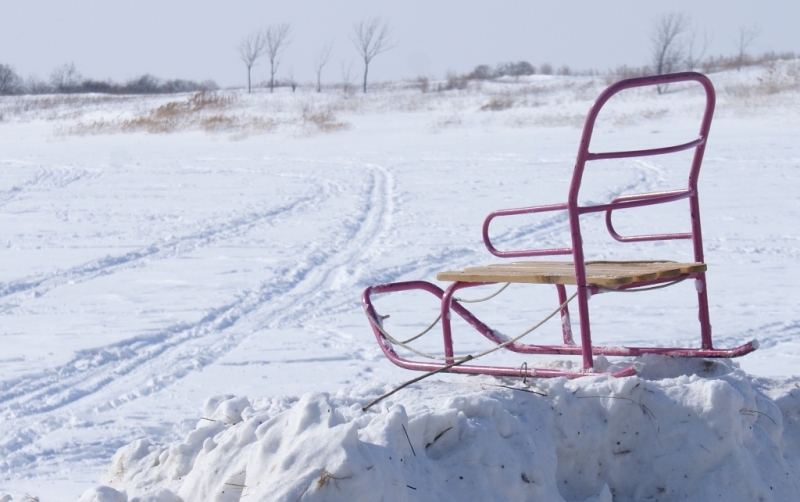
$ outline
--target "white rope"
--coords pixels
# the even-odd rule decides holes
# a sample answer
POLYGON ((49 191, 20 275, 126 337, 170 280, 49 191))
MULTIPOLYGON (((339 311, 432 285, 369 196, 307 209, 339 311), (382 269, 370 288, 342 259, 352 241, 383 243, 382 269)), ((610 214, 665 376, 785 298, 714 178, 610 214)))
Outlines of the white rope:
MULTIPOLYGON (((525 336, 536 330, 558 313, 570 302, 577 296, 577 291, 563 303, 539 322, 519 335, 478 354, 470 357, 474 359, 484 356, 503 348, 516 342, 525 336)), ((436 356, 419 351, 404 343, 397 340, 388 333, 376 319, 374 319, 365 309, 365 314, 374 326, 393 344, 404 348, 422 357, 437 360, 455 360, 464 358, 451 358, 436 356)), ((431 326, 425 331, 430 330, 431 326)))
MULTIPOLYGON (((408 345, 407 342, 401 342, 397 340, 388 333, 377 320, 372 317, 365 308, 365 314, 372 324, 376 328, 393 344, 404 348, 422 357, 438 360, 445 360, 445 357, 437 356, 421 352, 408 345)), ((424 332, 411 338, 410 340, 414 340, 429 330, 434 325, 438 322, 441 316, 438 316, 435 322, 424 332)))
POLYGON ((441 314, 439 314, 433 322, 426 328, 418 334, 402 342, 403 344, 407 344, 419 338, 424 335, 432 329, 441 319, 441 314))
MULTIPOLYGON (((512 283, 507 283, 496 291, 488 296, 482 298, 474 299, 452 298, 456 301, 463 303, 477 303, 487 301, 497 296, 508 287, 512 283)), ((421 337, 430 331, 441 319, 441 314, 439 314, 433 322, 428 325, 422 332, 408 339, 401 342, 403 344, 407 344, 421 337)))
POLYGON ((493 298, 498 295, 506 289, 512 283, 508 282, 503 286, 495 292, 486 297, 475 299, 466 299, 455 297, 453 299, 461 303, 478 303, 486 301, 493 298))
POLYGON ((682 282, 689 278, 686 276, 671 282, 653 286, 634 289, 615 289, 602 286, 596 286, 597 288, 607 292, 626 293, 634 293, 639 292, 650 291, 654 290, 661 289, 675 285, 682 282))

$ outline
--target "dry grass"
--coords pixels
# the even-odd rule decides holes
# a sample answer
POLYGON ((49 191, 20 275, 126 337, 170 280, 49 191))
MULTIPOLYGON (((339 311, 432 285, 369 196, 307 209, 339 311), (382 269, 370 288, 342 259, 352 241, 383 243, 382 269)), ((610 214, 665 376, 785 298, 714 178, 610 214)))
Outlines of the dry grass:
POLYGON ((153 134, 165 134, 190 130, 197 130, 213 133, 232 133, 234 139, 241 139, 250 135, 272 132, 282 126, 300 126, 306 134, 310 132, 332 132, 349 128, 351 124, 337 119, 331 107, 317 107, 310 104, 301 105, 299 118, 295 107, 287 107, 285 103, 268 103, 266 109, 253 107, 251 102, 240 103, 236 94, 202 91, 191 95, 186 99, 170 101, 145 110, 133 116, 78 122, 57 127, 56 134, 61 136, 76 135, 110 134, 143 132, 153 134))
POLYGON ((508 97, 496 97, 480 106, 480 111, 500 111, 509 109, 515 106, 515 102, 512 98, 508 97))
MULTIPOLYGON (((428 112, 421 118, 435 133, 476 121, 489 124, 499 120, 512 127, 581 127, 586 112, 582 102, 594 100, 604 85, 602 77, 548 77, 536 76, 528 79, 492 81, 470 81, 462 90, 456 86, 448 92, 434 92, 440 87, 434 82, 428 82, 427 92, 421 92, 420 81, 375 86, 369 94, 356 93, 346 95, 339 91, 318 93, 300 90, 296 93, 247 95, 239 91, 198 92, 193 94, 145 96, 67 95, 39 96, 17 96, 0 98, 0 121, 55 120, 55 133, 60 136, 131 133, 166 134, 184 131, 199 131, 214 134, 230 134, 234 139, 281 130, 293 134, 305 135, 343 131, 352 127, 345 117, 371 114, 428 112)), ((718 94, 736 99, 720 100, 722 105, 756 106, 781 100, 792 100, 800 88, 800 61, 778 61, 744 73, 729 72, 718 94)), ((668 113, 667 107, 654 108, 610 117, 614 125, 621 126, 661 118, 668 113)))
POLYGON ((793 93, 800 90, 800 61, 793 61, 786 64, 780 65, 773 62, 765 64, 766 72, 754 81, 750 82, 729 85, 725 87, 725 92, 734 97, 745 99, 763 96, 767 96, 790 92, 793 93))
POLYGON ((304 124, 312 127, 321 132, 332 132, 347 129, 351 126, 349 123, 337 120, 331 109, 321 111, 304 111, 301 118, 304 124))
POLYGON ((21 119, 28 119, 45 118, 49 120, 56 120, 66 117, 74 117, 89 109, 97 109, 113 102, 130 101, 133 97, 126 97, 102 95, 64 94, 63 95, 25 96, 10 96, 0 98, 0 115, 6 119, 16 118, 21 119))
POLYGON ((586 116, 582 114, 555 114, 533 115, 514 117, 508 121, 508 126, 521 128, 528 127, 569 127, 578 128, 582 127, 586 116))

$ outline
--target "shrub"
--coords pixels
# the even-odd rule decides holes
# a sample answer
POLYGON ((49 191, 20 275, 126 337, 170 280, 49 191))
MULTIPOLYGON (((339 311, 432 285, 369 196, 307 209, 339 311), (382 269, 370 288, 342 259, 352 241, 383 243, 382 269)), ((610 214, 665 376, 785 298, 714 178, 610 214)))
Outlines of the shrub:
POLYGON ((0 95, 7 95, 16 94, 21 89, 21 79, 11 67, 0 63, 0 95))

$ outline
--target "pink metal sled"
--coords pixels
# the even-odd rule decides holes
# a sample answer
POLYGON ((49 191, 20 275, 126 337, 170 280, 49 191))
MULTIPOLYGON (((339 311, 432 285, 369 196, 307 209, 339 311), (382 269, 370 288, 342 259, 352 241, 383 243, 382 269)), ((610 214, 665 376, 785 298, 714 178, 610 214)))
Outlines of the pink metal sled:
MULTIPOLYGON (((515 259, 569 254, 572 261, 520 261, 439 273, 436 279, 453 282, 444 290, 429 282, 416 281, 377 285, 366 288, 362 296, 362 303, 373 331, 385 355, 396 365, 413 370, 529 377, 579 376, 594 372, 594 356, 636 356, 649 353, 689 357, 722 358, 739 357, 758 348, 756 340, 730 350, 713 347, 709 315, 697 183, 715 104, 714 88, 708 78, 698 73, 686 72, 673 74, 629 79, 618 82, 605 89, 595 101, 586 118, 566 203, 495 211, 488 215, 483 224, 483 240, 488 250, 495 256, 515 259), (666 284, 692 278, 696 285, 700 331, 700 348, 626 347, 592 345, 588 299, 609 290, 633 290, 666 284), (625 89, 670 84, 679 82, 697 82, 705 91, 705 108, 697 138, 684 144, 641 150, 594 153, 589 151, 594 125, 600 110, 611 97, 625 89), (515 283, 552 284, 556 286, 562 323, 563 344, 555 345, 526 344, 502 336, 478 319, 453 296, 460 289, 491 284, 515 283), (671 154, 694 149, 686 188, 660 192, 621 196, 600 205, 579 205, 578 196, 586 163, 591 161, 671 154), (444 356, 432 361, 403 358, 395 351, 394 344, 410 348, 390 336, 372 302, 373 295, 420 289, 431 294, 440 300, 444 356), (634 242, 685 239, 691 241, 695 262, 680 263, 658 260, 614 262, 587 262, 584 257, 580 223, 580 216, 605 211, 606 226, 611 236, 619 242, 634 242), (456 314, 488 339, 505 349, 524 354, 554 354, 583 356, 583 373, 541 368, 486 366, 466 363, 473 359, 454 356, 450 314, 456 314), (567 211, 572 247, 513 251, 501 251, 495 248, 489 237, 489 227, 494 218, 552 211, 567 211), (681 233, 623 236, 617 233, 612 224, 612 211, 673 202, 688 198, 691 232, 681 233), (574 343, 570 326, 566 285, 575 285, 580 326, 580 344, 574 343)), ((628 376, 637 372, 633 365, 611 374, 615 376, 628 376)))

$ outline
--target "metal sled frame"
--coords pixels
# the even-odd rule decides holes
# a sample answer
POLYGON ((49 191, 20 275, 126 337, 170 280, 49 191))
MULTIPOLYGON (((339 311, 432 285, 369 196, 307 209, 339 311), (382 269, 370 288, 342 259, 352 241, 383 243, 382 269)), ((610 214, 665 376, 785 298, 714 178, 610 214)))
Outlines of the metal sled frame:
MULTIPOLYGON (((695 71, 622 80, 605 89, 594 102, 586 118, 566 203, 495 211, 488 215, 483 224, 483 241, 493 255, 504 258, 516 258, 571 255, 572 262, 525 261, 439 273, 437 279, 453 281, 445 291, 430 282, 416 281, 377 285, 366 288, 362 296, 362 302, 374 333, 385 355, 398 366, 413 370, 528 377, 579 377, 594 372, 593 356, 636 356, 650 353, 686 357, 725 358, 741 356, 756 349, 759 345, 754 341, 733 349, 718 349, 713 347, 708 308, 707 287, 702 239, 697 183, 715 105, 715 92, 709 78, 695 71), (481 285, 506 282, 555 284, 561 309, 563 345, 508 344, 505 349, 524 354, 582 355, 584 372, 569 372, 553 369, 487 366, 468 364, 454 356, 450 317, 454 312, 488 339, 498 344, 507 343, 452 296, 457 290, 481 285), (696 285, 701 339, 701 348, 629 347, 592 346, 588 299, 608 289, 632 289, 671 282, 679 279, 693 279, 696 285), (693 81, 699 83, 705 91, 705 108, 697 138, 687 143, 652 149, 595 153, 589 151, 595 121, 604 104, 614 95, 625 89, 693 81), (580 206, 578 197, 586 163, 591 161, 671 154, 693 149, 694 153, 686 189, 621 196, 605 204, 580 206), (383 331, 381 320, 371 301, 373 295, 409 290, 425 291, 440 299, 442 328, 445 358, 438 363, 401 358, 383 331), (695 263, 676 263, 660 261, 586 263, 582 242, 580 220, 581 215, 605 211, 607 230, 619 242, 634 242, 684 239, 692 241, 695 263), (499 217, 552 211, 567 211, 571 236, 571 247, 501 252, 492 245, 489 235, 490 222, 499 217), (688 198, 691 232, 629 236, 619 236, 612 224, 612 211, 673 202, 688 198), (580 322, 580 346, 574 342, 571 331, 565 284, 575 284, 577 291, 577 306, 580 322)), ((615 376, 629 376, 637 370, 631 366, 611 374, 615 376)))

